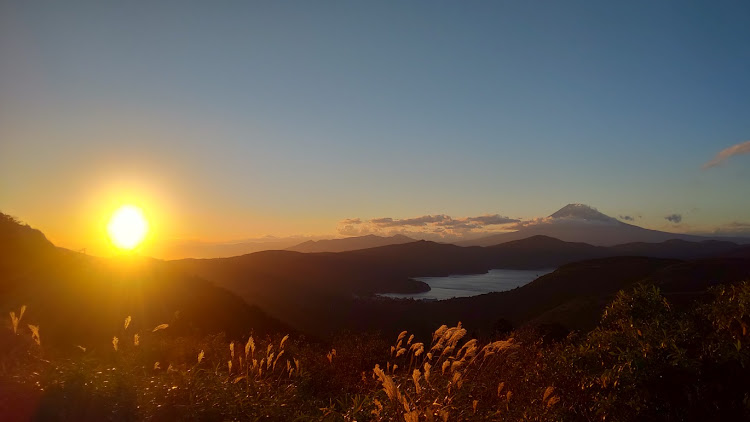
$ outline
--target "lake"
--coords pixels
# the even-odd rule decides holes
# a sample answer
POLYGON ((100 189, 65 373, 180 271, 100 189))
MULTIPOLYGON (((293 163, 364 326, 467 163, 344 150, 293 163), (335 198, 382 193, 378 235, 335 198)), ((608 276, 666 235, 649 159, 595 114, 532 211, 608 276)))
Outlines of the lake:
POLYGON ((408 298, 420 300, 442 300, 457 297, 469 297, 491 292, 501 292, 525 285, 543 275, 550 273, 555 269, 529 270, 494 269, 485 274, 465 275, 453 275, 445 277, 424 277, 415 279, 427 283, 432 289, 428 292, 413 294, 398 294, 392 293, 378 295, 383 297, 398 298, 408 298))

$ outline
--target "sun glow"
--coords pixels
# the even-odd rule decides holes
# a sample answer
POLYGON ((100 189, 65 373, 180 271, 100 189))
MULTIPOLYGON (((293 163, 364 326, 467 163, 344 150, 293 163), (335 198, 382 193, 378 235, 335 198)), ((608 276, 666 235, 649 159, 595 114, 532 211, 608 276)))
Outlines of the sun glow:
POLYGON ((133 205, 123 205, 114 212, 107 226, 107 231, 112 242, 117 248, 125 250, 131 250, 137 247, 145 238, 149 228, 148 223, 141 209, 133 205))

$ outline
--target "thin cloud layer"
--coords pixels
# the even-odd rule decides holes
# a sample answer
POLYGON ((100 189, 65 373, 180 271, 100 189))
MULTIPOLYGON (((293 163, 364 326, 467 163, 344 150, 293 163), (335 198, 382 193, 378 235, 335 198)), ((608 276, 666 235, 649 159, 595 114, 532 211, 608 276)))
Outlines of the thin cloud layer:
POLYGON ((619 218, 624 221, 634 221, 635 219, 635 218, 629 215, 620 215, 619 218))
POLYGON ((703 165, 703 169, 714 167, 719 165, 729 158, 736 155, 740 155, 750 153, 750 141, 745 141, 745 142, 734 145, 721 151, 710 161, 703 165))
POLYGON ((337 230, 340 235, 355 236, 370 234, 377 234, 390 235, 397 234, 412 235, 416 232, 423 235, 443 237, 462 236, 483 231, 495 226, 500 226, 520 222, 520 220, 496 214, 492 215, 484 215, 472 217, 456 218, 447 215, 440 214, 436 215, 426 215, 412 218, 398 219, 387 217, 368 220, 362 220, 358 218, 343 219, 338 225, 337 230))

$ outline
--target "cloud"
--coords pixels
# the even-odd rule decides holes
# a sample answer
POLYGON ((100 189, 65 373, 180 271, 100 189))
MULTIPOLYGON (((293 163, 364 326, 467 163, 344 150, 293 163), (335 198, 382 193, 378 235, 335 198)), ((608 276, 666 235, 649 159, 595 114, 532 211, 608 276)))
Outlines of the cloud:
POLYGON ((382 218, 376 218, 368 221, 377 227, 424 227, 430 225, 439 227, 456 228, 478 228, 493 225, 498 225, 518 222, 520 220, 502 216, 497 214, 492 215, 485 215, 473 217, 455 218, 445 215, 426 215, 418 217, 404 219, 382 218))
POLYGON ((347 236, 361 236, 371 234, 371 230, 369 225, 363 225, 364 222, 359 218, 348 218, 339 222, 337 226, 337 232, 342 235, 347 236))
POLYGON ((436 215, 425 215, 411 218, 399 219, 388 217, 376 218, 369 220, 362 220, 358 218, 351 218, 340 221, 337 228, 338 233, 342 235, 351 236, 370 234, 380 234, 384 235, 403 234, 412 237, 416 234, 423 238, 428 234, 443 237, 462 236, 484 230, 491 226, 497 226, 520 222, 520 220, 496 214, 457 218, 442 214, 436 215))
POLYGON ((703 165, 703 169, 714 167, 719 165, 732 156, 750 153, 750 141, 746 141, 741 143, 734 145, 721 151, 711 160, 703 165))
POLYGON ((635 218, 629 215, 620 215, 619 218, 624 221, 631 221, 631 222, 635 220, 635 218))
POLYGON ((681 214, 675 214, 668 215, 664 217, 667 220, 671 222, 676 224, 681 222, 683 218, 681 214))
POLYGON ((350 225, 351 224, 361 224, 362 222, 363 221, 359 218, 353 218, 349 219, 345 219, 340 222, 342 224, 350 225))
POLYGON ((532 219, 520 221, 517 222, 505 227, 510 230, 518 230, 529 227, 534 226, 553 223, 555 219, 551 217, 538 217, 532 219))
POLYGON ((468 220, 473 222, 480 223, 484 225, 498 225, 516 222, 520 220, 493 214, 495 215, 486 215, 475 217, 469 217, 468 220))
POLYGON ((419 217, 404 219, 382 218, 376 218, 369 221, 377 226, 386 227, 420 226, 424 226, 430 223, 438 223, 452 219, 448 216, 442 215, 427 215, 419 217))

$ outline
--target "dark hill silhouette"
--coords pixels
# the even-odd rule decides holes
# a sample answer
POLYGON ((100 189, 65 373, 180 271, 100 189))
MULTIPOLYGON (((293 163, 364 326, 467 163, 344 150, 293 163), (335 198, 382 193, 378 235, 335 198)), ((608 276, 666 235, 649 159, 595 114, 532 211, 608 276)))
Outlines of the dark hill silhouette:
POLYGON ((601 257, 612 256, 613 252, 606 248, 593 246, 585 243, 565 242, 548 236, 538 235, 523 239, 504 243, 486 248, 492 256, 494 268, 519 268, 524 269, 551 268, 572 262, 601 257))
POLYGON ((564 306, 570 306, 577 302, 583 302, 585 306, 577 306, 549 321, 571 328, 586 329, 593 327, 598 321, 601 309, 616 292, 646 277, 656 271, 681 261, 639 257, 611 257, 568 264, 524 286, 505 292, 490 293, 477 296, 430 302, 401 300, 361 301, 347 319, 356 329, 382 327, 393 331, 398 326, 407 327, 411 331, 427 334, 436 323, 453 323, 459 321, 479 332, 490 333, 499 320, 509 320, 515 327, 524 324, 564 306))
MULTIPOLYGON (((355 306, 356 297, 370 296, 375 293, 405 293, 423 291, 426 285, 412 279, 418 277, 484 273, 492 268, 525 269, 552 268, 578 261, 617 256, 625 253, 615 248, 598 247, 582 243, 566 242, 544 236, 536 236, 491 247, 466 247, 422 241, 337 253, 300 253, 288 251, 269 251, 231 258, 207 260, 183 260, 170 263, 186 273, 211 280, 236 293, 250 303, 260 306, 272 315, 289 323, 301 330, 321 334, 345 325, 345 311, 355 306)), ((697 255, 708 256, 733 250, 739 246, 730 242, 716 243, 703 243, 687 246, 682 243, 666 242, 661 244, 633 244, 624 248, 628 255, 641 256, 693 257, 697 255)), ((602 271, 622 272, 618 267, 602 271)), ((526 308, 530 302, 522 302, 526 308)))
POLYGON ((113 259, 101 259, 55 247, 38 231, 22 225, 4 214, 0 214, 0 243, 2 250, 0 257, 0 308, 6 312, 27 305, 24 322, 41 326, 42 340, 70 349, 79 344, 88 347, 95 341, 106 341, 119 334, 125 317, 132 316, 134 330, 148 330, 162 323, 171 324, 167 335, 187 335, 223 332, 237 336, 254 331, 259 334, 292 330, 288 326, 268 316, 257 307, 250 306, 234 294, 207 281, 193 276, 186 276, 160 261, 145 258, 113 259))
POLYGON ((443 244, 430 241, 421 240, 415 242, 347 252, 340 254, 341 258, 353 262, 360 262, 375 267, 384 267, 381 271, 400 274, 406 277, 431 276, 446 276, 452 274, 484 273, 489 267, 487 251, 482 248, 465 248, 450 244, 443 244))
POLYGON ((353 330, 377 328, 395 332, 404 328, 425 335, 437 324, 461 321, 479 335, 492 334, 499 322, 506 321, 517 327, 525 324, 540 325, 554 325, 576 330, 590 330, 599 322, 603 310, 618 291, 634 286, 638 282, 656 284, 670 301, 678 306, 694 306, 695 301, 705 298, 707 289, 715 285, 750 280, 750 259, 716 258, 687 261, 671 259, 640 257, 610 257, 568 264, 524 286, 508 291, 440 301, 387 300, 369 301, 361 300, 346 319, 353 330))
POLYGON ((291 247, 285 249, 291 251, 310 253, 321 252, 340 252, 371 248, 375 247, 414 242, 415 240, 403 235, 396 235, 388 237, 384 237, 370 234, 365 236, 351 237, 339 239, 314 240, 310 240, 291 247))
POLYGON ((461 246, 490 246, 538 235, 544 235, 571 242, 582 242, 594 245, 609 246, 627 243, 641 242, 656 243, 674 239, 696 242, 713 239, 738 243, 750 243, 750 238, 732 238, 708 237, 676 233, 672 233, 648 229, 619 221, 602 213, 591 207, 583 204, 569 204, 548 217, 521 227, 517 231, 499 234, 455 243, 461 246))
POLYGON ((0 271, 7 272, 16 270, 18 266, 23 264, 23 260, 30 256, 35 256, 36 259, 43 260, 55 252, 56 248, 51 242, 49 242, 42 232, 20 222, 14 218, 6 214, 0 213, 0 271))
POLYGON ((720 284, 731 283, 750 279, 750 259, 720 257, 716 258, 693 260, 670 266, 654 273, 647 278, 646 282, 657 285, 666 294, 682 294, 703 292, 710 287, 720 284))
POLYGON ((628 255, 647 256, 663 258, 690 259, 703 258, 722 255, 740 249, 739 245, 733 242, 712 240, 706 240, 699 242, 693 242, 676 239, 672 239, 659 243, 649 243, 641 242, 618 245, 611 247, 610 250, 620 255, 628 255))
POLYGON ((722 254, 723 257, 730 258, 743 258, 750 259, 750 245, 746 245, 722 254))

